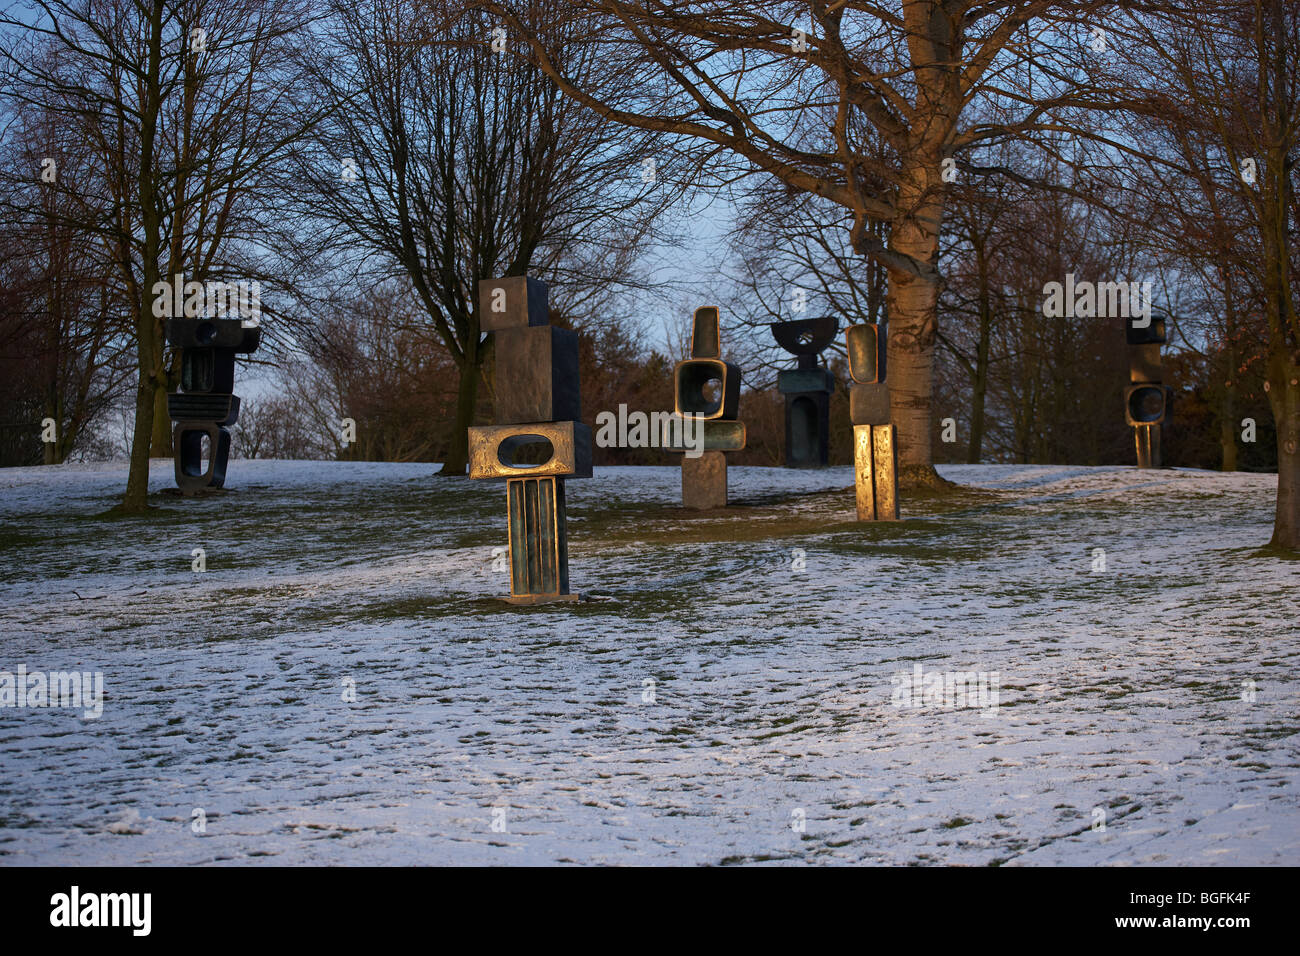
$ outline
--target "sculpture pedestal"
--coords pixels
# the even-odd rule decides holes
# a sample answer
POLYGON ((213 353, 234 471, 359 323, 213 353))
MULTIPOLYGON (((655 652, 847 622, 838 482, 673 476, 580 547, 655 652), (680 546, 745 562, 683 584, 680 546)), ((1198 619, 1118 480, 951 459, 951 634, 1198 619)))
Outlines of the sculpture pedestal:
POLYGON ((703 510, 727 507, 727 465, 725 453, 716 451, 708 451, 695 458, 682 456, 682 504, 686 509, 703 510))
POLYGON ((857 517, 861 521, 899 520, 897 488, 897 456, 895 427, 891 425, 856 425, 854 429, 854 450, 857 517))
POLYGON ((1134 427, 1137 467, 1141 469, 1161 468, 1161 424, 1143 424, 1134 427))
POLYGON ((568 593, 567 541, 564 486, 564 479, 558 477, 512 478, 507 481, 508 542, 511 588, 510 603, 529 604, 563 600, 576 601, 579 595, 568 593))

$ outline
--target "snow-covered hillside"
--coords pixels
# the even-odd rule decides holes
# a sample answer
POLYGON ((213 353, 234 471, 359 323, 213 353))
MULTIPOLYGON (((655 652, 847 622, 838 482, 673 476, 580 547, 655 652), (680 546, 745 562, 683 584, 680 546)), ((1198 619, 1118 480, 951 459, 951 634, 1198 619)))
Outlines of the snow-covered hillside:
MULTIPOLYGON (((0 863, 511 863, 936 862, 974 864, 1300 863, 1297 731, 1300 727, 1300 562, 1256 552, 1269 539, 1275 477, 1116 468, 965 466, 941 469, 969 489, 950 498, 904 499, 902 523, 854 523, 851 470, 731 469, 732 509, 702 516, 680 511, 675 467, 598 469, 593 479, 569 482, 571 582, 591 601, 522 609, 494 600, 509 587, 493 551, 506 543, 503 485, 433 477, 431 465, 233 461, 228 494, 195 500, 156 494, 157 514, 132 520, 100 517, 122 493, 124 465, 0 470, 0 671, 102 671, 105 695, 99 720, 69 709, 0 707, 0 863), (919 665, 925 675, 974 672, 996 680, 996 706, 899 705, 898 691, 919 665), (200 547, 208 570, 191 570, 200 547)), ((153 489, 171 486, 171 462, 155 462, 153 489)))

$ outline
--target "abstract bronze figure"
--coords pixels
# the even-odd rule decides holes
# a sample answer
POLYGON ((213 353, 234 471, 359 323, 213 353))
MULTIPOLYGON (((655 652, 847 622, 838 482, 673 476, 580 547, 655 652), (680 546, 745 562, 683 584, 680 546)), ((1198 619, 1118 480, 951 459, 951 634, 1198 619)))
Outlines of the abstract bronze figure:
POLYGON ((778 373, 778 389, 785 397, 785 466, 792 468, 809 468, 826 467, 828 460, 830 395, 834 392, 835 378, 818 360, 818 356, 833 340, 838 330, 838 318, 829 317, 771 323, 772 332, 779 345, 799 359, 795 370, 783 370, 778 373))
POLYGON ((233 392, 235 354, 253 352, 260 343, 260 327, 244 327, 241 319, 185 317, 167 319, 168 344, 180 350, 181 362, 180 391, 168 394, 168 416, 175 423, 173 435, 176 484, 183 494, 192 494, 223 487, 227 469, 230 447, 229 427, 237 421, 240 400, 233 392), (204 463, 205 438, 208 453, 206 467, 204 463))
POLYGON ((549 324, 548 289, 541 280, 520 276, 479 282, 479 329, 494 336, 495 425, 469 428, 469 475, 475 479, 505 479, 507 488, 508 545, 511 591, 506 600, 517 605, 579 600, 579 594, 569 592, 565 492, 565 478, 592 477, 592 432, 580 420, 580 390, 577 333, 549 324), (540 459, 541 464, 526 464, 525 459, 540 459))
POLYGON ((690 424, 703 431, 696 455, 685 453, 682 462, 682 503, 685 508, 700 510, 726 507, 727 501, 727 451, 737 451, 746 447, 745 425, 737 420, 741 373, 738 367, 721 359, 719 310, 715 307, 702 307, 694 313, 691 358, 678 362, 674 369, 675 415, 696 420, 690 424))
POLYGON ((1134 428, 1137 467, 1141 469, 1161 468, 1161 433, 1169 411, 1169 391, 1163 384, 1161 345, 1167 341, 1165 318, 1153 317, 1145 327, 1135 327, 1131 318, 1126 327, 1126 340, 1130 348, 1130 384, 1125 391, 1125 421, 1134 428))
POLYGON ((886 337, 879 325, 861 324, 848 327, 846 337, 850 374, 850 415, 854 430, 854 455, 857 515, 860 521, 899 520, 899 507, 897 488, 897 454, 895 426, 891 424, 889 391, 886 382, 886 337))

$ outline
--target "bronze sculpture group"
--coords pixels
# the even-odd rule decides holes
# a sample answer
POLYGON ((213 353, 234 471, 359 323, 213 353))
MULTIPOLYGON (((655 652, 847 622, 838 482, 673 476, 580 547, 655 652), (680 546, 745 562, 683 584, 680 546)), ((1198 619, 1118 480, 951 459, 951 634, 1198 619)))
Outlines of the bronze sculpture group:
MULTIPOLYGON (((565 479, 592 476, 592 430, 582 422, 577 333, 550 323, 547 285, 534 277, 516 276, 480 282, 478 312, 480 330, 494 337, 494 425, 469 427, 469 472, 472 479, 498 479, 506 482, 510 602, 522 605, 580 599, 569 590, 565 493, 565 479)), ((168 342, 180 352, 180 390, 168 396, 168 411, 175 424, 175 476, 182 493, 222 487, 240 399, 232 393, 235 355, 257 349, 261 332, 237 320, 190 317, 168 320, 168 342)), ((675 364, 674 373, 674 421, 699 429, 694 440, 665 444, 665 449, 682 453, 682 505, 701 511, 727 507, 727 452, 743 450, 747 432, 738 415, 741 369, 722 359, 719 309, 705 306, 694 313, 690 357, 675 364)), ((858 324, 846 328, 857 516, 861 522, 899 519, 896 430, 891 421, 885 330, 876 324, 858 324)), ((798 358, 798 367, 778 373, 778 389, 785 397, 786 467, 825 467, 829 441, 829 401, 836 379, 817 359, 838 332, 837 320, 830 317, 774 323, 771 331, 780 346, 798 358)), ((1134 427, 1139 468, 1160 467, 1160 429, 1167 416, 1168 392, 1162 382, 1160 347, 1166 340, 1164 318, 1155 318, 1145 328, 1129 324, 1126 337, 1131 350, 1130 384, 1125 393, 1127 423, 1134 427)))

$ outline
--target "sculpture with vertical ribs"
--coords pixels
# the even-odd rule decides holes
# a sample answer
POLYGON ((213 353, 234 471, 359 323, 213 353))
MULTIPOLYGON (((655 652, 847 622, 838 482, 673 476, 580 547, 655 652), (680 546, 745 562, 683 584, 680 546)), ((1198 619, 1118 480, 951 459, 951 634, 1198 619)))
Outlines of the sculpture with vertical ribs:
POLYGON ((850 389, 850 415, 854 430, 854 454, 857 516, 860 521, 898 520, 897 466, 896 430, 891 423, 889 390, 886 384, 886 341, 882 329, 876 324, 862 324, 847 327, 846 340, 851 380, 850 389))
POLYGON ((194 494, 223 487, 226 475, 231 437, 228 428, 237 421, 240 400, 233 392, 235 354, 253 352, 260 344, 260 327, 245 327, 241 319, 184 317, 167 319, 166 329, 169 345, 180 350, 181 368, 180 391, 168 394, 168 416, 175 424, 173 434, 176 484, 183 494, 194 494), (208 452, 206 467, 204 463, 205 438, 208 452))
POLYGON ((524 604, 579 600, 579 595, 569 591, 565 496, 565 479, 592 476, 592 433, 580 420, 580 392, 577 333, 549 324, 548 287, 538 279, 520 276, 479 282, 479 329, 494 336, 495 425, 469 428, 469 477, 476 479, 505 479, 507 490, 508 549, 511 603, 524 604), (524 458, 542 458, 538 464, 525 463, 524 458), (524 452, 541 448, 541 455, 524 452))
POLYGON ((1130 384, 1125 391, 1125 409, 1126 421, 1134 430, 1137 467, 1141 469, 1161 468, 1161 433, 1168 414, 1169 393, 1163 382, 1161 347, 1166 341, 1165 318, 1153 317, 1146 326, 1137 327, 1131 318, 1126 327, 1126 340, 1130 348, 1130 384))
POLYGON ((703 510, 726 507, 727 503, 727 469, 726 452, 744 449, 747 440, 745 425, 737 420, 741 373, 738 366, 720 359, 720 331, 719 310, 715 307, 701 307, 694 314, 690 358, 678 362, 674 369, 675 415, 680 418, 693 417, 702 451, 697 455, 684 454, 682 462, 682 503, 685 508, 703 510), (706 390, 712 385, 717 394, 711 397, 706 390))

